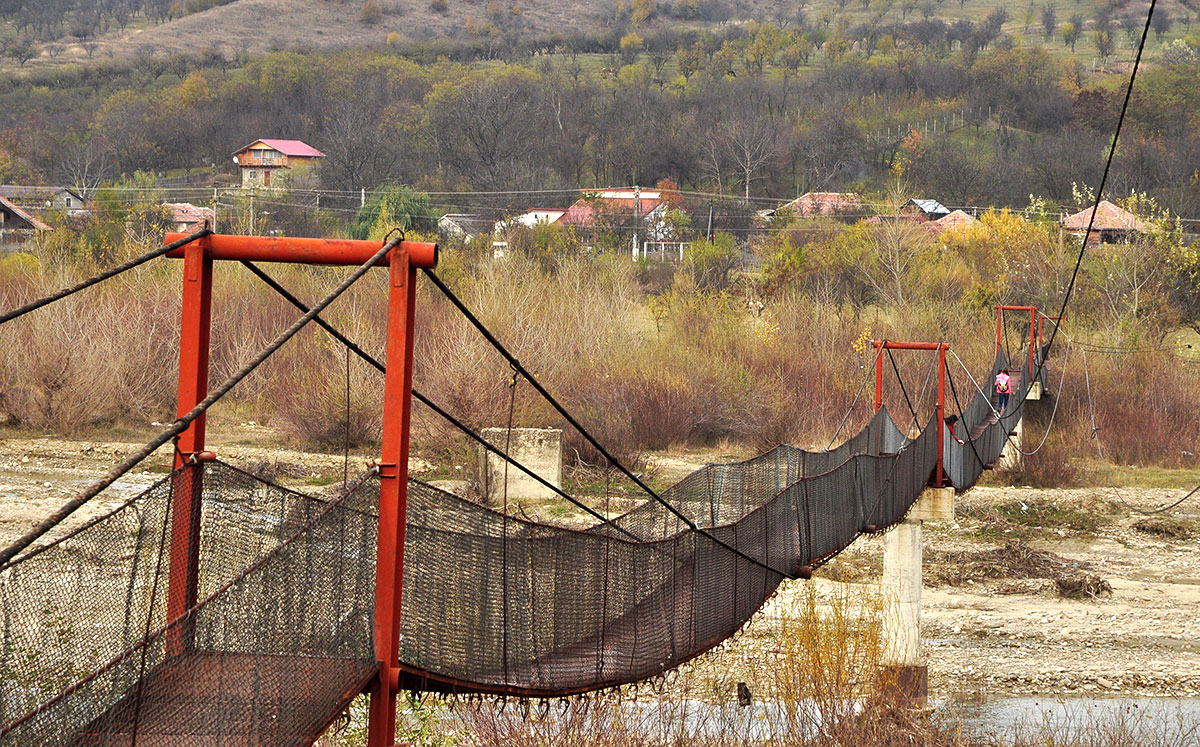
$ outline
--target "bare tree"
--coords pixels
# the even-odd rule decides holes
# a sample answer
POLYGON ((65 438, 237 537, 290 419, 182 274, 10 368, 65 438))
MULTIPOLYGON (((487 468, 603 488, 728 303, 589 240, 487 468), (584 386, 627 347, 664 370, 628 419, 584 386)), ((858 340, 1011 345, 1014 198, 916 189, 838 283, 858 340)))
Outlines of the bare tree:
POLYGON ((59 162, 59 170, 65 181, 71 186, 85 199, 106 179, 110 177, 112 172, 112 157, 107 147, 92 139, 81 139, 73 142, 62 149, 62 156, 59 162))
POLYGON ((392 138, 386 137, 380 130, 380 118, 368 108, 348 100, 333 109, 323 121, 321 141, 326 155, 319 165, 321 180, 326 187, 338 189, 354 189, 373 187, 388 180, 399 159, 399 153, 392 138))
POLYGON ((905 286, 909 282, 911 273, 921 256, 932 247, 932 237, 923 226, 909 220, 886 220, 871 227, 867 237, 874 257, 861 270, 864 277, 880 296, 895 306, 903 305, 905 301, 905 286))
POLYGON ((744 200, 749 201, 752 182, 758 177, 760 170, 778 159, 780 138, 776 122, 755 112, 743 110, 744 114, 722 122, 720 135, 723 145, 723 150, 738 172, 744 188, 744 200))

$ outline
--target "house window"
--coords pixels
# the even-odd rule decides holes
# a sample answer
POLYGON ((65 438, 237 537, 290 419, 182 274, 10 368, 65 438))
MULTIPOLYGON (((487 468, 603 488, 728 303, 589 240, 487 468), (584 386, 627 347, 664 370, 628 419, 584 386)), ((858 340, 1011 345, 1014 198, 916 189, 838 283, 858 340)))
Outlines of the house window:
POLYGON ((68 209, 69 208, 73 207, 72 200, 70 197, 66 197, 68 198, 65 198, 65 205, 68 209))
POLYGON ((257 171, 253 170, 250 170, 248 175, 249 181, 253 181, 257 179, 257 171))

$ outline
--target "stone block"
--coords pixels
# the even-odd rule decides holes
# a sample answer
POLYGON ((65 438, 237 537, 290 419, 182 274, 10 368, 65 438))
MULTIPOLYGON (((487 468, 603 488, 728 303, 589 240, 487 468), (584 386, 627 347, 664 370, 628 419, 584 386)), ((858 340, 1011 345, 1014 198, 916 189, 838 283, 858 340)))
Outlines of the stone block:
MULTIPOLYGON (((485 428, 480 432, 484 439, 522 464, 556 487, 562 488, 562 429, 512 428, 511 437, 507 428, 485 428)), ((503 503, 505 496, 506 460, 480 447, 480 468, 479 481, 488 505, 503 503)), ((538 482, 511 464, 507 464, 507 497, 510 501, 520 499, 541 499, 556 497, 554 491, 538 482)))

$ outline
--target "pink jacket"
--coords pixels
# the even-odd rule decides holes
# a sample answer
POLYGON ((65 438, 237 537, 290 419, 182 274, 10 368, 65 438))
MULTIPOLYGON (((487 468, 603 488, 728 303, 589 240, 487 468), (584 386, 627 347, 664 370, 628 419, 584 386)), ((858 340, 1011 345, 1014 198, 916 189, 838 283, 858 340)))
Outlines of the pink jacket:
POLYGON ((995 384, 996 393, 1008 393, 1010 389, 1010 379, 1009 375, 1002 373, 996 375, 995 384))

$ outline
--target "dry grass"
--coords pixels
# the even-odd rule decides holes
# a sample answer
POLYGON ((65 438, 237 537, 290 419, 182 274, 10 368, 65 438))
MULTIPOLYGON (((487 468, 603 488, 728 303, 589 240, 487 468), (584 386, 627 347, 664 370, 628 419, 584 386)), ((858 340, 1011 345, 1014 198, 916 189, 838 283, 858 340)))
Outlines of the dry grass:
MULTIPOLYGON (((855 344, 870 338, 949 339, 972 368, 990 363, 989 320, 981 313, 946 316, 934 304, 860 310, 817 302, 797 292, 771 299, 761 315, 748 313, 742 289, 702 295, 679 283, 653 296, 638 281, 638 268, 619 257, 561 259, 548 268, 516 255, 498 263, 449 254, 441 271, 467 303, 571 413, 623 460, 635 463, 644 451, 735 442, 755 452, 783 442, 818 448, 858 431, 871 415, 869 390, 837 431, 855 395, 870 376, 871 352, 855 344)), ((92 426, 168 420, 174 413, 180 267, 164 261, 4 326, 0 348, 0 410, 20 424, 69 432, 92 426)), ((1179 453, 1200 440, 1190 403, 1200 399, 1200 372, 1164 352, 1123 363, 1095 356, 1089 369, 1095 397, 1089 403, 1078 367, 1069 371, 1051 439, 1009 479, 1024 484, 1065 484, 1079 479, 1075 461, 1088 454, 1092 406, 1107 453, 1128 462, 1171 466, 1187 459, 1179 453), (1119 397, 1095 395, 1131 381, 1119 397)), ((450 305, 423 282, 420 289, 414 383, 419 390, 475 428, 507 424, 510 402, 515 426, 564 427, 566 422, 524 382, 511 390, 512 369, 450 305)), ((346 365, 344 349, 315 327, 301 333, 216 409, 276 427, 300 445, 340 447, 346 432, 346 365)), ((238 266, 217 268, 211 378, 222 382, 299 314, 238 266)), ((382 274, 374 273, 332 306, 324 316, 378 358, 383 358, 386 299, 382 274)), ((0 302, 7 309, 94 270, 26 257, 0 263, 0 302)), ((382 377, 363 363, 350 362, 350 441, 369 446, 378 440, 382 377)), ((438 461, 463 460, 470 445, 440 419, 418 407, 414 427, 418 451, 438 461)), ((319 299, 344 276, 340 270, 276 266, 271 273, 303 299, 319 299)), ((921 423, 932 414, 935 387, 926 386, 929 356, 900 353, 896 361, 921 423)), ((568 426, 564 439, 569 461, 602 466, 600 457, 568 426)), ((902 425, 912 422, 903 392, 891 374, 885 379, 884 400, 902 425)), ((1035 444, 1044 415, 1030 405, 1027 442, 1035 444)))
POLYGON ((926 578, 930 583, 937 584, 961 585, 969 582, 998 579, 1062 579, 1073 577, 1077 571, 1087 568, 1086 564, 1069 561, 1052 553, 1037 550, 1018 540, 997 548, 975 551, 951 551, 947 552, 929 551, 926 578))

